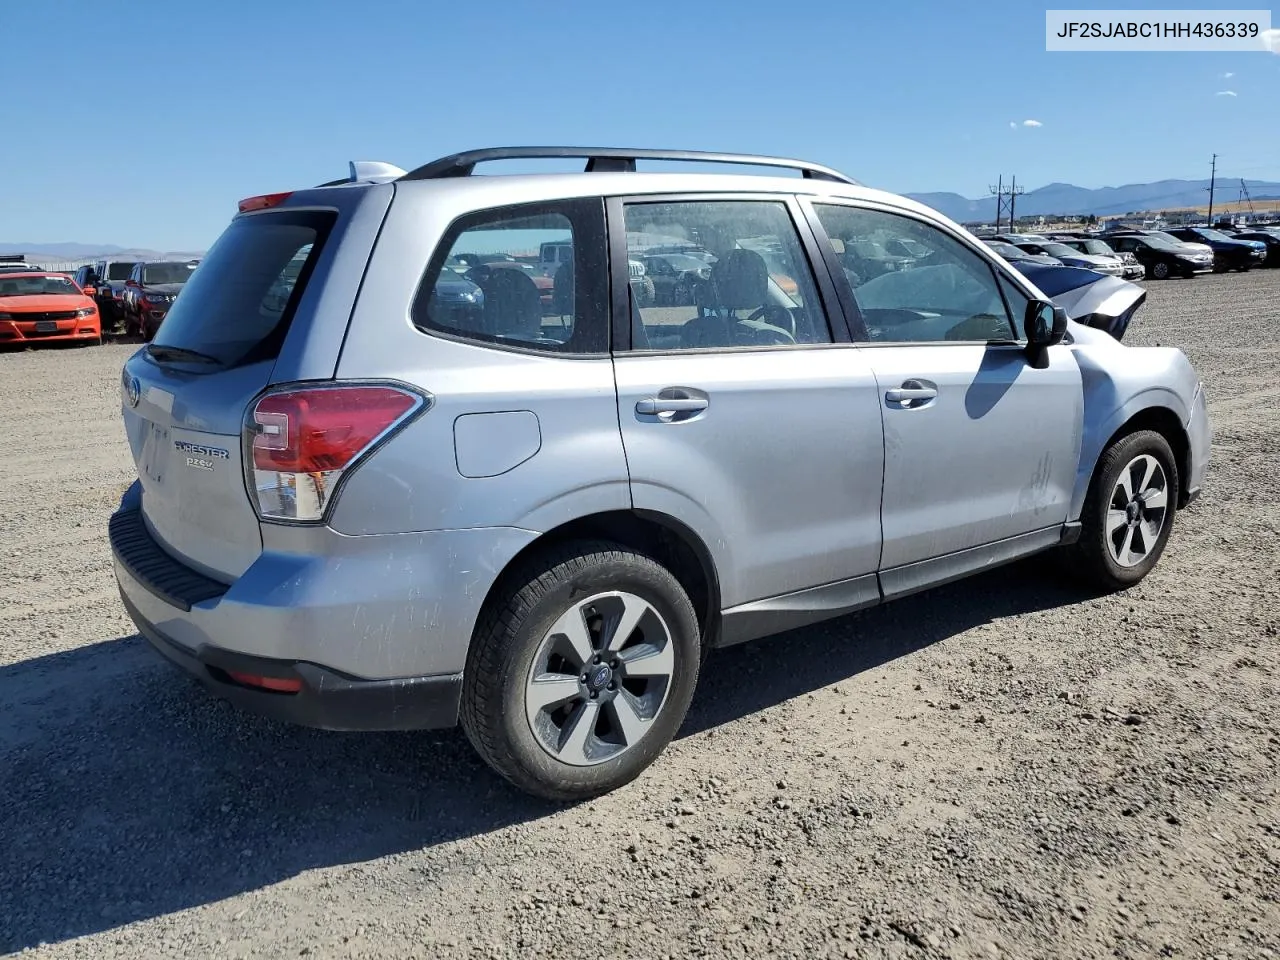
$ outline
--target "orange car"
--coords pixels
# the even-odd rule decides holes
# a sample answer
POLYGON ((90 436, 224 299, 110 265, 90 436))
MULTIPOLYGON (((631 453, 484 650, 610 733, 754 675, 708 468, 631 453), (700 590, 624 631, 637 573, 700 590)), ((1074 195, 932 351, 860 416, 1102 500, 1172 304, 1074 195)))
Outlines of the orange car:
POLYGON ((88 343, 100 343, 102 338, 100 316, 92 296, 94 288, 82 288, 64 273, 30 272, 0 274, 0 346, 12 344, 70 340, 88 343))

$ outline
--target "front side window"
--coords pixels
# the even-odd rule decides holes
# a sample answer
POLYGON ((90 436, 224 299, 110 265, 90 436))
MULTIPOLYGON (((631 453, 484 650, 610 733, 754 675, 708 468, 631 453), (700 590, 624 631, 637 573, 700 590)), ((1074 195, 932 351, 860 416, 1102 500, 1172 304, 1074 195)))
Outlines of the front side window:
POLYGON ((985 258, 936 227, 908 217, 880 211, 820 203, 813 207, 849 282, 871 342, 897 342, 1009 341, 1016 339, 1016 329, 998 285, 995 271, 985 258), (926 252, 911 261, 866 254, 868 250, 884 249, 894 240, 907 240, 926 252))
POLYGON ((438 248, 414 300, 413 321, 420 329, 505 346, 561 353, 593 353, 607 350, 607 263, 603 227, 603 202, 597 198, 504 208, 473 214, 454 224, 438 248), (549 273, 539 265, 544 255, 557 267, 549 273), (465 266, 463 270, 449 269, 450 264, 465 266))
MULTIPOLYGON (((775 201, 731 200, 628 203, 624 208, 629 262, 642 269, 631 268, 632 344, 635 350, 721 349, 741 347, 782 347, 831 342, 830 329, 816 291, 814 278, 786 203, 775 201), (655 286, 642 268, 654 249, 683 249, 701 264, 682 271, 678 282, 655 286)), ((669 275, 677 272, 664 260, 669 275)))

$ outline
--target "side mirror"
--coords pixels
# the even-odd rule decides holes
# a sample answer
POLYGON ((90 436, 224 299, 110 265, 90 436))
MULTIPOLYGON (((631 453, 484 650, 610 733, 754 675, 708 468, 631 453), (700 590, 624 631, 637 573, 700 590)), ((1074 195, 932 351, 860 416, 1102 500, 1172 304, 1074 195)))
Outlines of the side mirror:
POLYGON ((1047 366, 1048 360, 1046 352, 1048 348, 1062 341, 1067 329, 1067 314, 1063 308, 1044 300, 1032 300, 1028 302, 1024 319, 1024 326, 1028 343, 1028 351, 1033 367, 1040 368, 1047 366))
POLYGON ((1057 344, 1063 339, 1067 326, 1067 316, 1065 310, 1049 301, 1041 300, 1030 300, 1027 305, 1024 321, 1024 325, 1029 345, 1043 348, 1057 344))
POLYGON ((88 285, 82 288, 84 294, 89 297, 92 298, 97 295, 97 291, 95 287, 88 285))
POLYGON ((125 286, 135 288, 139 286, 138 282, 133 279, 129 279, 125 281, 125 286))

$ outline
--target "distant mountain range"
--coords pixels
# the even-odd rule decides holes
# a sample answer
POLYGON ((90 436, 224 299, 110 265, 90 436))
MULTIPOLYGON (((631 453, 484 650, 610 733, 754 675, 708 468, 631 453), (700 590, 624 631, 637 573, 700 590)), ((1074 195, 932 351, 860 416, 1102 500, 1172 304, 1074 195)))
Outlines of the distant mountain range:
POLYGON ((84 259, 102 256, 107 256, 141 260, 170 259, 186 260, 202 256, 201 252, 163 252, 146 249, 126 248, 109 244, 89 244, 74 242, 42 243, 5 243, 0 243, 0 254, 24 254, 36 262, 43 260, 55 261, 84 259))
MULTIPOLYGON (((1016 199, 1016 212, 1019 216, 1076 215, 1119 216, 1130 212, 1167 211, 1204 206, 1208 200, 1209 179, 1201 180, 1164 180, 1148 183, 1090 189, 1063 183, 1052 183, 1024 193, 1016 199)), ((36 260, 76 260, 105 255, 139 259, 190 259, 202 256, 202 252, 161 252, 153 250, 122 248, 114 244, 57 243, 0 243, 0 254, 24 252, 36 260)), ((952 192, 907 193, 906 195, 959 222, 994 222, 997 209, 995 196, 969 199, 952 192)), ((1280 204, 1280 182, 1245 180, 1251 198, 1265 208, 1280 204)), ((1235 201, 1239 195, 1239 180, 1224 179, 1217 182, 1216 196, 1221 202, 1235 201)))
MULTIPOLYGON (((1018 216, 1061 215, 1119 216, 1130 212, 1172 210, 1198 207, 1207 204, 1210 181, 1206 180, 1165 180, 1149 183, 1089 189, 1063 183, 1052 183, 1017 196, 1015 211, 1018 216)), ((954 192, 908 193, 911 198, 932 207, 951 219, 961 222, 994 222, 997 210, 995 196, 970 200, 954 192)), ((1273 203, 1280 198, 1280 182, 1245 180, 1252 200, 1273 203)), ((1239 193, 1239 180, 1217 180, 1215 197, 1221 202, 1236 201, 1239 193)))

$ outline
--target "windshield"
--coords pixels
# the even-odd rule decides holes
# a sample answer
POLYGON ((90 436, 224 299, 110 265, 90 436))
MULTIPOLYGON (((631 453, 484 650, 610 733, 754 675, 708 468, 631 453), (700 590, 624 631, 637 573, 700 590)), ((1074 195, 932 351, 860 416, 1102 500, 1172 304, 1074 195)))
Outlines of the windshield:
POLYGON ((1090 239, 1088 240, 1079 241, 1086 252, 1092 255, 1111 256, 1115 256, 1115 251, 1103 241, 1090 239))
POLYGON ((1219 241, 1224 241, 1233 239, 1218 230, 1210 229, 1200 229, 1193 232, 1194 234, 1202 238, 1219 241))
POLYGON ((1011 244, 1000 242, 987 242, 987 245, 994 251, 1006 259, 1018 259, 1023 258, 1027 255, 1021 249, 1011 244))
POLYGON ((1141 241, 1145 242, 1150 246, 1161 249, 1175 249, 1183 246, 1183 242, 1163 234, 1153 234, 1137 238, 1141 241))
POLYGON ((210 355, 226 366, 277 356, 315 259, 335 217, 328 213, 281 212, 234 219, 210 250, 170 310, 152 343, 210 355))
POLYGON ((144 265, 142 272, 142 283, 150 284, 186 283, 195 267, 183 262, 158 262, 144 265))
POLYGON ((111 280, 126 280, 129 276, 136 264, 135 262, 113 262, 107 265, 107 270, 106 279, 111 280))
POLYGON ((0 297, 47 295, 80 295, 82 291, 66 276, 46 275, 48 276, 19 276, 0 279, 0 297))
POLYGON ((1076 257, 1080 252, 1062 243, 1051 242, 1039 244, 1044 253, 1056 257, 1076 257))

